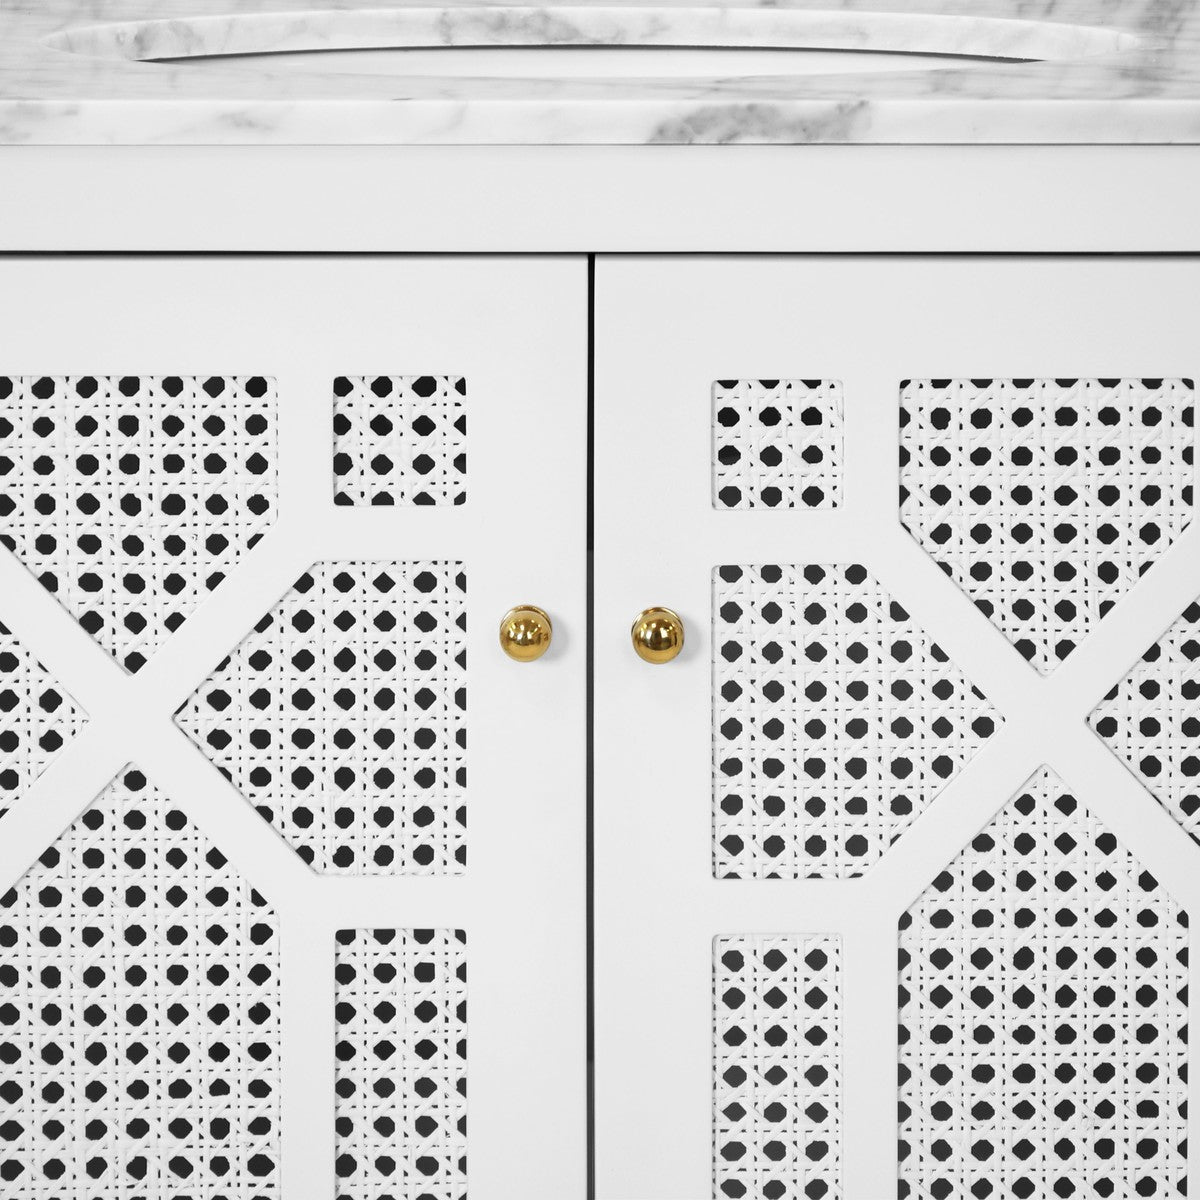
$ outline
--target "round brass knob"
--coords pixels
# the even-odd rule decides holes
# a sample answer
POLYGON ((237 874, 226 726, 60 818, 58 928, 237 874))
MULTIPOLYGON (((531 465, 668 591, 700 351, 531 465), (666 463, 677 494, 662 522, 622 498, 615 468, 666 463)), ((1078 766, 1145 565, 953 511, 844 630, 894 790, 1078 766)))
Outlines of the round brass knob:
POLYGON ((681 618, 672 610, 662 607, 652 607, 641 612, 633 623, 631 634, 634 650, 642 660, 652 664, 663 664, 675 659, 682 649, 684 642, 684 627, 681 618))
POLYGON ((551 620, 545 611, 533 605, 520 605, 509 610, 502 619, 499 630, 499 641, 504 653, 517 662, 528 663, 540 658, 550 647, 553 631, 551 620))

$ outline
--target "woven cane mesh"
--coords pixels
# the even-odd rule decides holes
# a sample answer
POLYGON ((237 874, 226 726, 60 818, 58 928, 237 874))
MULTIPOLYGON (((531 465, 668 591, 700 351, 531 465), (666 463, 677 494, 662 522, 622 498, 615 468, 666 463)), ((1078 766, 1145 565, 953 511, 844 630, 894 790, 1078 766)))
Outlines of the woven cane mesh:
POLYGON ((36 377, 0 378, 0 543, 10 549, 83 627, 129 671, 135 673, 225 577, 274 521, 276 488, 275 393, 271 381, 258 377, 36 377))
POLYGON ((902 1197, 1182 1196, 1186 1189, 1187 921, 1177 904, 1048 769, 1042 769, 911 905, 900 924, 900 1173, 902 1197))

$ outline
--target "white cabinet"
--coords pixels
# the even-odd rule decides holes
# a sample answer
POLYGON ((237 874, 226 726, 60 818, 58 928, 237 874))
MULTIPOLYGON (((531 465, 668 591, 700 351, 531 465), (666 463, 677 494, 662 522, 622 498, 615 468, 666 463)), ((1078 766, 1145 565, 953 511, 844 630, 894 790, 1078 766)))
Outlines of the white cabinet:
POLYGON ((615 257, 597 261, 595 304, 595 1016, 597 1196, 602 1200, 896 1196, 968 1195, 1169 1194, 1186 1175, 1186 932, 1179 911, 1196 909, 1193 752, 1197 733, 1194 610, 1200 575, 1191 520, 1198 265, 1189 259, 615 257), (673 608, 685 623, 684 651, 670 664, 648 666, 630 651, 629 622, 650 604, 673 608), (1156 652, 1139 659, 1184 612, 1156 652))
POLYGON ((2 532, 12 552, 0 555, 6 708, 0 878, 17 888, 1 915, 5 1196, 65 1195, 166 1195, 458 1197, 580 1197, 585 1189, 585 592, 587 288, 585 259, 155 258, 9 259, 0 267, 2 532), (550 653, 531 666, 506 659, 496 641, 502 613, 523 601, 544 607, 556 626, 550 653))
POLYGON ((0 1177, 14 1200, 85 1194, 429 1200, 566 1200, 587 1195, 591 1164, 597 1200, 877 1200, 889 1196, 1174 1194, 1186 1178, 1187 911, 1195 911, 1200 716, 1193 404, 1200 270, 1193 259, 860 257, 25 257, 0 261, 0 882, 0 1177), (554 624, 549 653, 525 665, 501 652, 501 615, 537 604, 554 624), (658 665, 634 654, 630 625, 655 605, 682 620, 683 652, 658 665))

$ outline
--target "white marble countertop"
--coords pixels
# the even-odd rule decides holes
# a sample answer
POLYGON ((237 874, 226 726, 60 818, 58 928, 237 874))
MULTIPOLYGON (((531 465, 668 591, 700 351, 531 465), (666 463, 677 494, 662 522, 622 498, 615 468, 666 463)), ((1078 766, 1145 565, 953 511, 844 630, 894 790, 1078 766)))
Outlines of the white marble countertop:
POLYGON ((1180 144, 1200 142, 1200 18, 1196 0, 930 0, 919 9, 895 0, 773 4, 514 7, 423 3, 354 5, 270 0, 11 0, 0 14, 0 144, 17 145, 792 144, 1180 144), (606 76, 604 63, 583 74, 558 52, 551 70, 497 72, 497 47, 635 48, 637 70, 606 76), (839 65, 836 73, 795 73, 787 64, 847 50, 890 51, 839 65), (430 55, 483 47, 483 68, 431 69, 430 55), (417 69, 401 68, 394 47, 417 48, 417 69), (742 66, 762 49, 766 70, 750 74, 742 66), (681 51, 701 67, 678 72, 681 51), (706 60, 694 47, 714 48, 706 60))

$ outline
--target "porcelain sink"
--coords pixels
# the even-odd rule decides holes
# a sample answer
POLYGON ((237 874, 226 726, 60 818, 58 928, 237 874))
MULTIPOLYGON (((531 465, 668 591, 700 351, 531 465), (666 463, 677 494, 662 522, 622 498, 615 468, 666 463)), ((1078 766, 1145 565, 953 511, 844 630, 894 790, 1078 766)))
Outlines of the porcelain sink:
POLYGON ((959 69, 1002 63, 1075 59, 1114 53, 1135 40, 1120 31, 1043 21, 963 15, 806 10, 765 7, 639 7, 583 6, 520 7, 472 5, 237 14, 124 22, 72 28, 46 39, 56 49, 86 56, 172 66, 186 74, 233 70, 275 76, 306 73, 400 79, 703 79, 774 78, 959 69))

